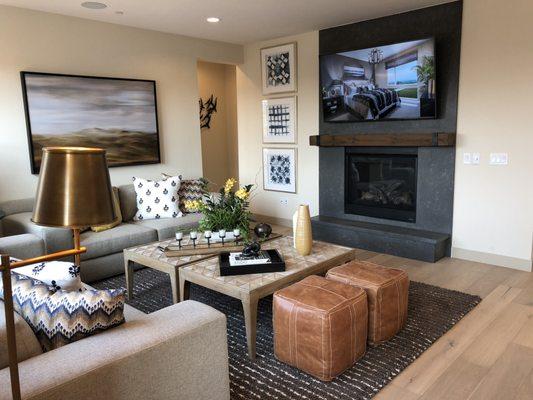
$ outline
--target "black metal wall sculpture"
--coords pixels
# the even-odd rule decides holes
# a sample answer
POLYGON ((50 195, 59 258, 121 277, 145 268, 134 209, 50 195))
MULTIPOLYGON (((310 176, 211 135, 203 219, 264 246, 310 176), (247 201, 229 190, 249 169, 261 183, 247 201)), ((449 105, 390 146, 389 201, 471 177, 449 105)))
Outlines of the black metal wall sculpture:
POLYGON ((219 100, 212 95, 204 102, 201 97, 199 100, 200 114, 200 121, 201 129, 205 128, 210 129, 210 125, 212 116, 212 114, 217 112, 217 100, 219 100))

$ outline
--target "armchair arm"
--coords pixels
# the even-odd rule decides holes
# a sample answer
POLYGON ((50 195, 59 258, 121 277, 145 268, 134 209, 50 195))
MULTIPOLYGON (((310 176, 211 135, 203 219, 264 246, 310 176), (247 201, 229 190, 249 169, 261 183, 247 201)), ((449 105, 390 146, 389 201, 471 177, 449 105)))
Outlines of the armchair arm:
POLYGON ((31 220, 31 212, 24 212, 7 215, 2 221, 4 235, 16 235, 28 233, 37 236, 43 240, 46 253, 51 253, 72 248, 73 246, 73 235, 71 229, 45 227, 34 224, 31 220))
POLYGON ((39 237, 32 234, 21 234, 13 236, 0 237, 0 254, 7 254, 14 258, 24 259, 33 258, 44 254, 44 241, 39 237))
MULTIPOLYGON (((24 361, 19 364, 21 380, 22 398, 37 400, 63 399, 67 400, 112 398, 118 400, 155 399, 206 400, 229 400, 229 373, 225 315, 206 305, 192 301, 185 301, 96 335, 24 361)), ((9 388, 9 372, 5 369, 0 371, 0 387, 9 388)), ((10 399, 9 390, 1 390, 0 400, 10 399)))

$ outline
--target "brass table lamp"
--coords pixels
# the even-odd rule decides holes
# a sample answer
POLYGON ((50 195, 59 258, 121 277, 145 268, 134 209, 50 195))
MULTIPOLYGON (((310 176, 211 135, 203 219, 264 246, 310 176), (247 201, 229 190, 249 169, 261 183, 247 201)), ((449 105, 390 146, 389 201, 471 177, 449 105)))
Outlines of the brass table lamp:
POLYGON ((38 225, 69 228, 73 230, 74 249, 66 250, 22 261, 11 263, 8 255, 2 255, 0 267, 2 274, 9 361, 12 395, 14 400, 21 399, 16 346, 11 279, 11 270, 27 265, 74 256, 76 265, 80 265, 80 255, 87 250, 80 246, 80 229, 85 227, 110 223, 116 219, 113 205, 112 190, 105 155, 105 150, 96 148, 70 147, 50 147, 44 149, 32 221, 38 225))

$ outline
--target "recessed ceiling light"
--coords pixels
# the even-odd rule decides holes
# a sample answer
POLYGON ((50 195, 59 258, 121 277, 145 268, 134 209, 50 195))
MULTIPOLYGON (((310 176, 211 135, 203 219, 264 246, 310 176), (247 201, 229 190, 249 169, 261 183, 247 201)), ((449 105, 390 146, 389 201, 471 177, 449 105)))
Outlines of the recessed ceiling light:
POLYGON ((81 6, 88 9, 103 9, 107 8, 107 5, 103 3, 99 2, 90 1, 86 1, 86 2, 81 3, 81 6))
POLYGON ((214 23, 218 23, 220 20, 220 18, 216 17, 210 17, 206 18, 207 22, 214 23))

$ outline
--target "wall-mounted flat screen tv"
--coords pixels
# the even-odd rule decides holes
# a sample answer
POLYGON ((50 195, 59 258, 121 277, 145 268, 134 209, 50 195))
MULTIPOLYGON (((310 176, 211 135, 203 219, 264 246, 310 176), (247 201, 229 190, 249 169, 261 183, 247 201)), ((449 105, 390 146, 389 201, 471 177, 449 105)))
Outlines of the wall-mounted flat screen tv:
POLYGON ((436 118, 436 83, 435 42, 433 37, 405 42, 320 56, 320 67, 322 103, 324 122, 354 122, 363 121, 429 119, 436 118))

